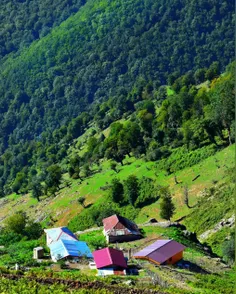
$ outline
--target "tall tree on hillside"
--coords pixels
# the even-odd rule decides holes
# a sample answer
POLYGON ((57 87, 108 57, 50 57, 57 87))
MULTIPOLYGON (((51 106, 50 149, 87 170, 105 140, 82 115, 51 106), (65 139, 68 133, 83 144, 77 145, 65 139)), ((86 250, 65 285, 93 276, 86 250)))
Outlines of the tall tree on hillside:
POLYGON ((139 193, 139 185, 137 177, 134 175, 130 175, 124 182, 124 194, 128 201, 133 207, 134 205, 134 204, 138 197, 139 193))
POLYGON ((235 118, 235 86, 234 77, 230 75, 221 78, 215 85, 211 90, 210 94, 211 106, 211 110, 210 114, 211 118, 217 125, 221 126, 227 130, 228 136, 229 144, 232 144, 231 134, 232 124, 235 118))
POLYGON ((46 173, 47 173, 45 182, 47 190, 51 193, 50 194, 56 195, 55 194, 58 190, 61 183, 62 176, 62 172, 60 166, 56 164, 50 166, 46 169, 46 173))
POLYGON ((5 226, 7 231, 16 233, 17 234, 21 234, 23 233, 27 223, 28 218, 25 212, 21 211, 18 211, 13 215, 8 218, 7 219, 5 222, 5 226))
POLYGON ((32 197, 38 199, 36 200, 40 201, 40 198, 39 197, 43 195, 43 188, 39 180, 38 181, 37 179, 33 181, 31 185, 32 193, 32 197))
POLYGON ((111 197, 114 202, 118 203, 122 202, 124 194, 124 189, 122 184, 119 180, 119 179, 116 178, 112 180, 111 184, 111 188, 110 193, 111 197))
POLYGON ((160 214, 161 218, 165 219, 170 221, 170 220, 174 213, 175 209, 175 207, 172 201, 172 198, 168 187, 163 187, 160 191, 161 195, 160 212, 160 214))

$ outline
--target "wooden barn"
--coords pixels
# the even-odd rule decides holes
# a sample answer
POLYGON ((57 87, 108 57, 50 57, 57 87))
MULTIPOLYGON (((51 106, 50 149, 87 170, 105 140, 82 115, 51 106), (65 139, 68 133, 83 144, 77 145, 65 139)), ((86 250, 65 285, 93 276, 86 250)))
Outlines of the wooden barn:
POLYGON ((94 258, 94 262, 95 262, 98 273, 99 276, 114 275, 126 275, 127 263, 124 256, 122 251, 120 250, 115 249, 107 247, 99 250, 97 250, 92 253, 94 258))
POLYGON ((142 238, 142 236, 136 224, 128 219, 118 215, 113 215, 109 217, 104 219, 103 218, 103 222, 104 230, 103 231, 105 236, 108 243, 120 242, 124 242, 136 240, 142 238))
POLYGON ((181 260, 183 256, 183 252, 186 247, 183 245, 173 240, 157 240, 157 241, 150 245, 146 247, 142 250, 133 255, 134 258, 147 260, 154 263, 159 265, 166 264, 174 264, 180 260, 181 260))

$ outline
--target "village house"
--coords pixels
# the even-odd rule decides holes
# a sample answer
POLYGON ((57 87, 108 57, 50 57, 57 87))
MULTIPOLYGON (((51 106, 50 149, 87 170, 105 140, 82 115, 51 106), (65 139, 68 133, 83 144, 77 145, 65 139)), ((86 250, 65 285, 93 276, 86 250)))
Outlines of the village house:
POLYGON ((115 214, 107 218, 103 219, 103 224, 104 228, 103 232, 105 236, 108 243, 121 242, 126 242, 136 240, 142 238, 142 235, 139 230, 137 225, 133 222, 124 217, 115 214))
POLYGON ((157 241, 150 245, 146 247, 132 256, 136 259, 143 259, 159 265, 166 264, 174 264, 176 263, 183 258, 183 252, 186 247, 183 245, 173 240, 157 240, 157 241))
POLYGON ((120 250, 115 249, 107 247, 93 252, 94 262, 95 262, 98 273, 99 276, 114 275, 126 275, 127 263, 124 256, 122 251, 120 250))
POLYGON ((52 260, 55 262, 62 259, 77 261, 81 258, 93 258, 93 256, 86 242, 75 240, 62 240, 62 239, 49 245, 52 260))
POLYGON ((57 241, 62 239, 65 240, 77 240, 77 237, 66 227, 57 227, 59 228, 44 229, 44 231, 46 234, 46 240, 47 246, 48 246, 54 242, 58 242, 57 241))
POLYGON ((46 236, 47 240, 47 244, 50 249, 51 258, 55 262, 62 259, 72 260, 77 261, 81 258, 85 257, 86 258, 93 258, 92 254, 86 242, 80 241, 78 241, 78 240, 74 234, 66 227, 58 227, 60 228, 45 229, 46 236))

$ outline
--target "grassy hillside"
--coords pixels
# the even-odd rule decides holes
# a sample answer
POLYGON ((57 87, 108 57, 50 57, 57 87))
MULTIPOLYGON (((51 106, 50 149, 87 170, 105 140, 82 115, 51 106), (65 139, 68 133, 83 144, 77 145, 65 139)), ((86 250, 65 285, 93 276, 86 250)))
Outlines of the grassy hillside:
MULTIPOLYGON (((190 230, 195 231, 200 235, 204 230, 208 230, 223 218, 233 215, 233 207, 227 197, 227 189, 230 189, 230 176, 227 175, 227 171, 234 166, 233 159, 235 146, 233 145, 225 149, 191 167, 180 170, 175 173, 180 184, 176 185, 174 179, 174 174, 167 175, 165 171, 158 169, 158 164, 151 162, 144 162, 142 159, 126 158, 124 167, 120 166, 118 174, 110 169, 109 162, 104 162, 98 171, 98 166, 93 167, 94 174, 82 182, 79 180, 71 180, 71 187, 65 187, 60 190, 56 197, 51 197, 43 199, 39 202, 27 195, 23 196, 12 195, 1 200, 1 206, 0 217, 3 218, 12 213, 18 210, 24 210, 33 218, 42 221, 45 226, 66 225, 82 212, 89 211, 102 205, 108 201, 108 190, 101 190, 101 188, 109 185, 112 179, 117 177, 122 180, 126 179, 128 175, 133 174, 139 177, 146 176, 157 180, 158 184, 170 187, 176 209, 173 220, 181 219, 188 215, 185 223, 190 230), (203 209, 209 194, 205 192, 213 190, 218 191, 215 198, 213 197, 211 210, 203 209), (183 187, 187 184, 189 188, 189 203, 191 207, 198 206, 190 209, 184 204, 183 197, 183 187), (85 196, 85 209, 76 201, 81 196, 85 196), (222 206, 217 205, 219 195, 221 195, 221 190, 226 192, 225 196, 221 198, 222 206), (206 222, 207 215, 212 215, 212 220, 206 222), (193 179, 198 175, 200 175, 194 182, 193 179), (206 221, 205 226, 200 224, 206 221)), ((134 219, 139 224, 146 222, 151 218, 155 218, 160 221, 159 200, 145 207, 138 209, 129 206, 125 207, 119 207, 113 203, 114 207, 120 211, 120 213, 134 219)), ((199 149, 194 153, 200 153, 199 149)))

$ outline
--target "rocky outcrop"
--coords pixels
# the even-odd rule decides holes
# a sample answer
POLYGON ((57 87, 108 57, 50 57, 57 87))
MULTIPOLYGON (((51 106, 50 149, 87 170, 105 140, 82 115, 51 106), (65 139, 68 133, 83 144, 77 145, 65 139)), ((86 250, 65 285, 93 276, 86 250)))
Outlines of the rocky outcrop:
POLYGON ((223 219, 218 223, 213 227, 215 228, 206 231, 202 234, 199 236, 199 240, 203 241, 204 240, 208 239, 212 234, 216 233, 220 230, 226 227, 234 227, 235 221, 235 215, 232 215, 231 217, 227 219, 223 219))

